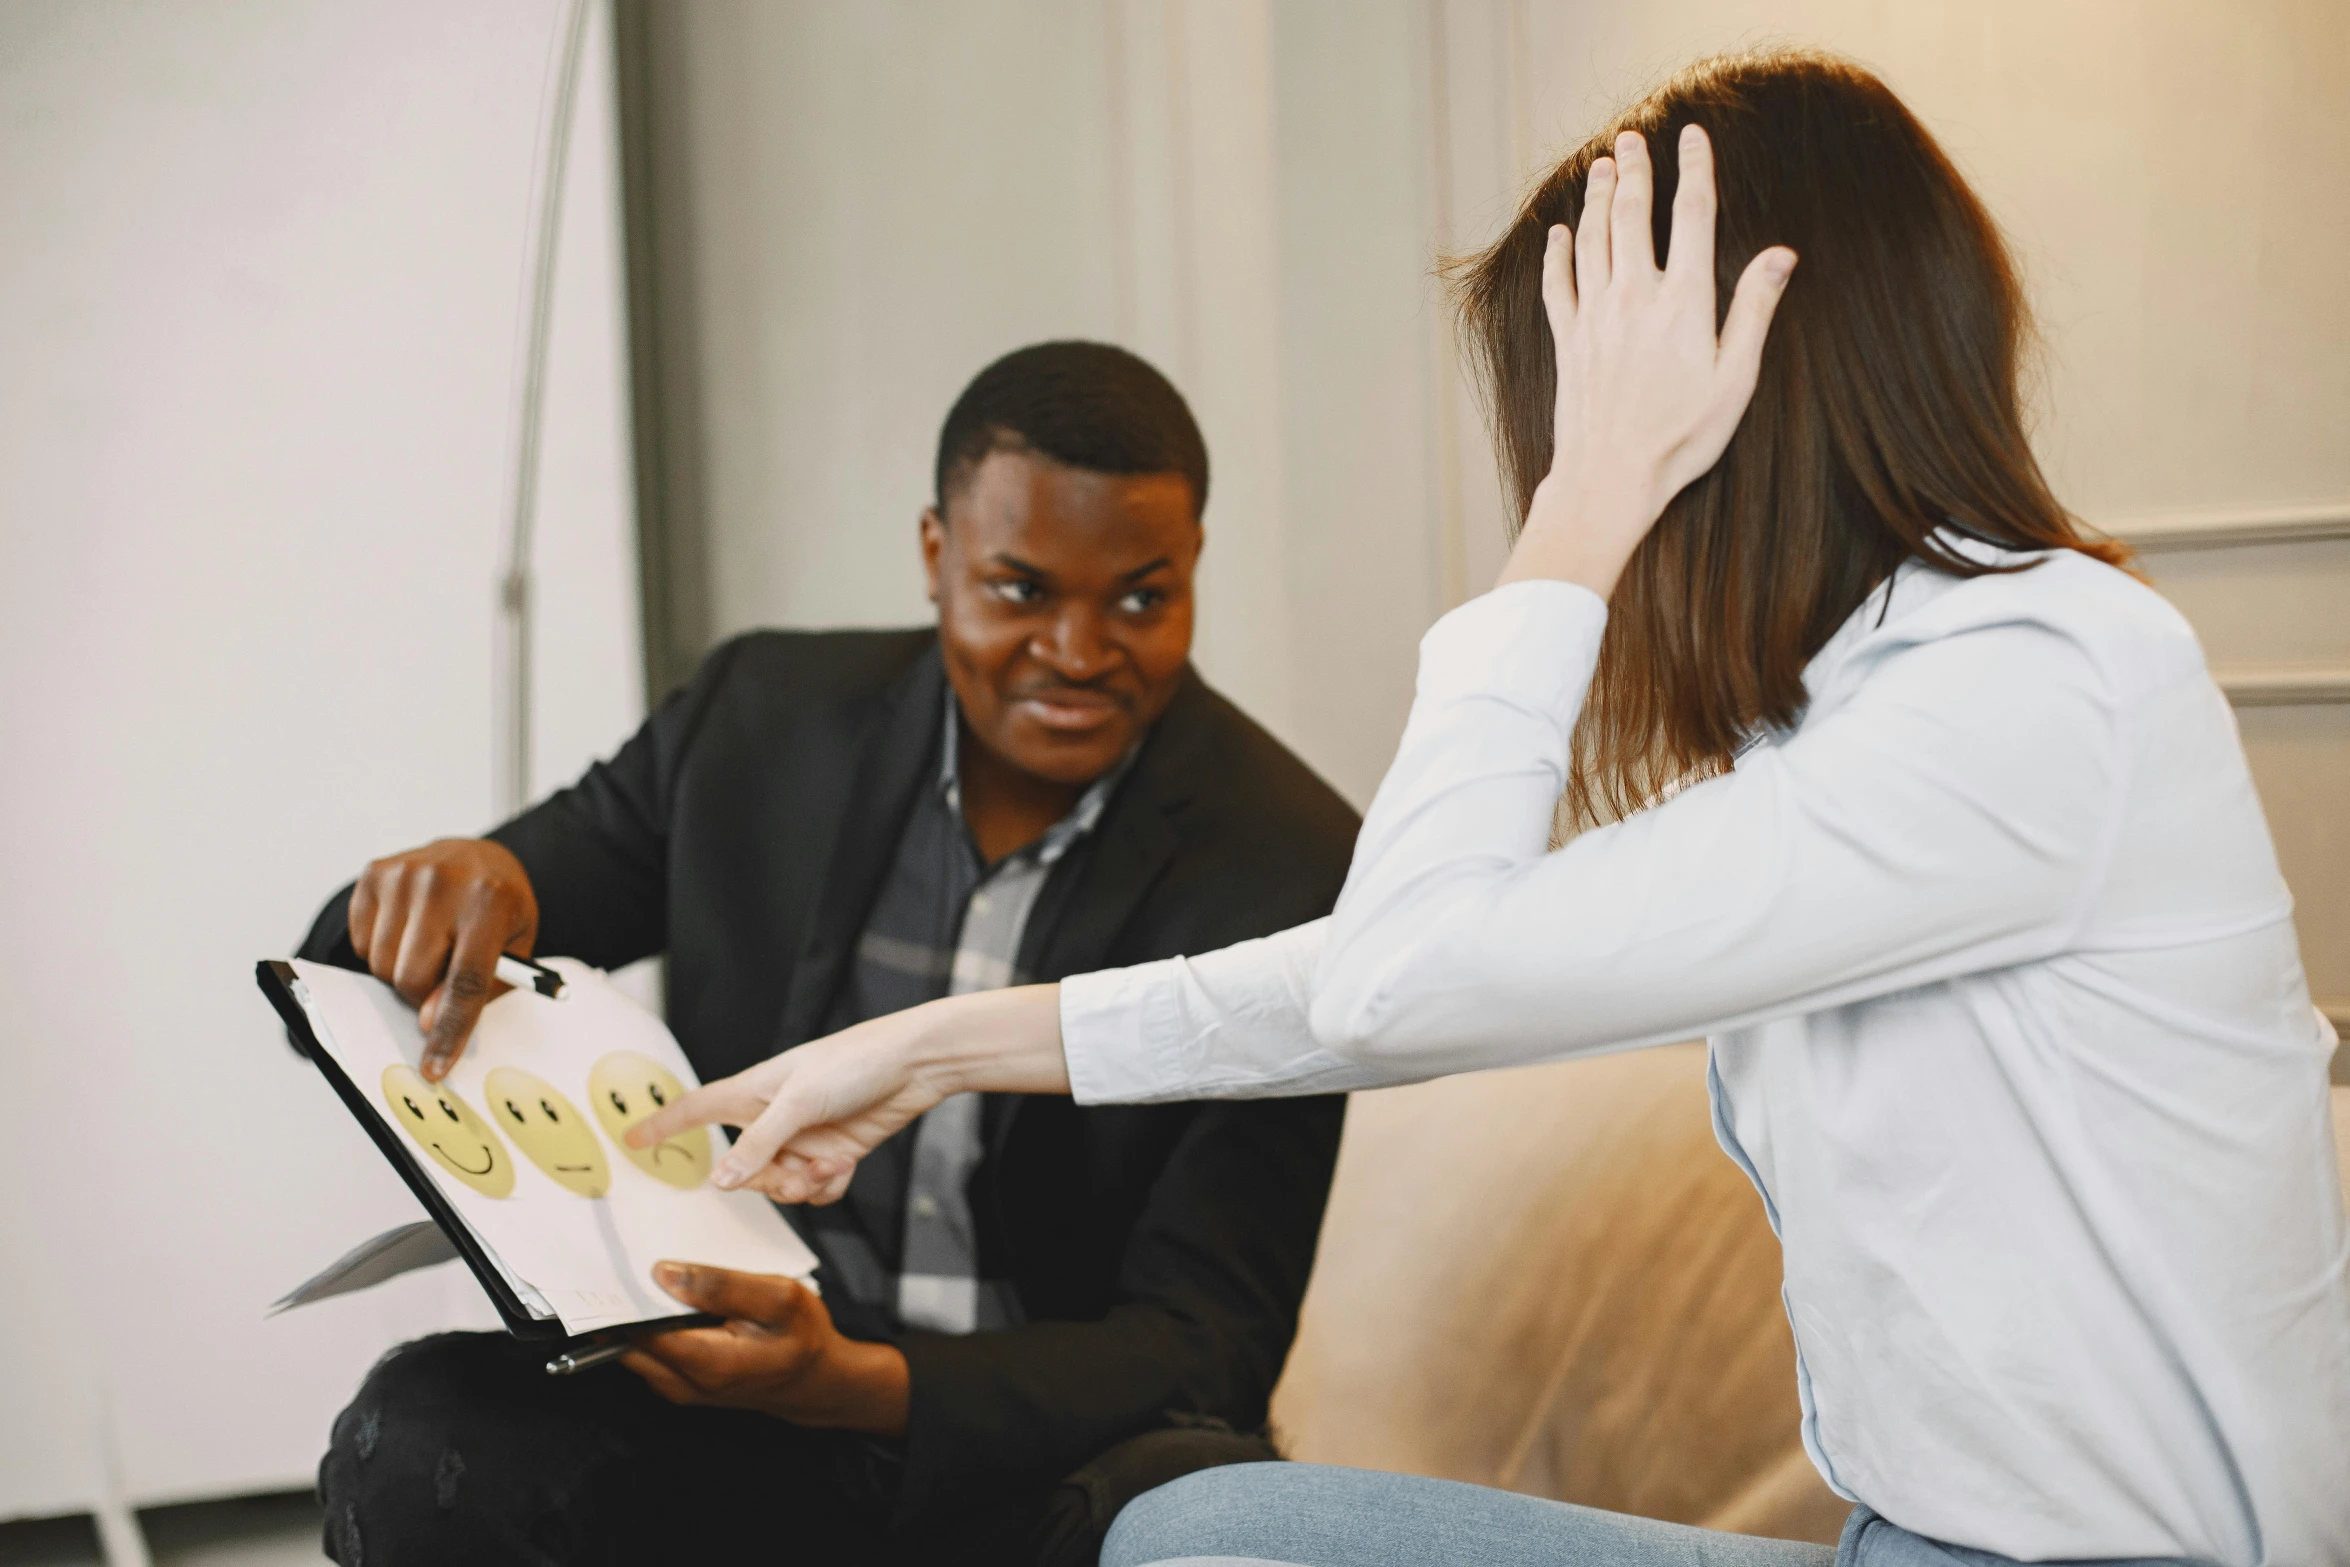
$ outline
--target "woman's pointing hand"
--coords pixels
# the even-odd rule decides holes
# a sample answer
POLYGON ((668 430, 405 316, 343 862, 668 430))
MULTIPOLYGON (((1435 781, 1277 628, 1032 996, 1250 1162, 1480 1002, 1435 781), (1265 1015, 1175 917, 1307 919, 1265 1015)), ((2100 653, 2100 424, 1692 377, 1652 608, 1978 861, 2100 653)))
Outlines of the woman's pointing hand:
POLYGON ((739 1137, 712 1174, 720 1187, 749 1186, 779 1202, 824 1204, 843 1196, 857 1162, 932 1106, 953 1093, 977 1091, 1068 1093, 1068 1076, 1060 1039, 1058 986, 1034 985, 944 999, 869 1021, 785 1051, 735 1075, 701 1087, 630 1130, 630 1144, 644 1148, 692 1127, 716 1123, 741 1128, 739 1137))

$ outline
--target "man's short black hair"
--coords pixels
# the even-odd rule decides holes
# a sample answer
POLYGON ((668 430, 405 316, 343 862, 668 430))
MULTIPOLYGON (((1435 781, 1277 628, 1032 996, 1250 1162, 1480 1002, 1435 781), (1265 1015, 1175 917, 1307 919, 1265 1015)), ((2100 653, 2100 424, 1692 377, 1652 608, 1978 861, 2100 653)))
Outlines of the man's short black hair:
POLYGON ((1179 474, 1190 484, 1195 515, 1203 513, 1208 491, 1208 460, 1203 437, 1182 395, 1160 372, 1132 352, 1104 343, 1070 340, 1039 343, 1007 354, 981 371, 956 400, 941 430, 935 469, 936 503, 943 517, 949 492, 963 485, 989 452, 1028 449, 1073 468, 1114 475, 1179 474))

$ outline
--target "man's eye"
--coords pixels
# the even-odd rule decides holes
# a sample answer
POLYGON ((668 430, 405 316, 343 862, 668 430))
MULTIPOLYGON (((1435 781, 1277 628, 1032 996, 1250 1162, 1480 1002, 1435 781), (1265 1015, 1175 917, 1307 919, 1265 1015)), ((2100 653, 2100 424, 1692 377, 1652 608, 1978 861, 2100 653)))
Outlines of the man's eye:
POLYGON ((1021 605, 1033 604, 1042 598, 1042 590, 1039 585, 1026 579, 1004 579, 994 584, 992 589, 998 597, 1010 603, 1021 605))
POLYGON ((1133 614, 1146 613, 1159 607, 1165 602, 1166 594, 1157 588, 1139 588, 1129 592, 1118 601, 1118 608, 1122 613, 1133 614))

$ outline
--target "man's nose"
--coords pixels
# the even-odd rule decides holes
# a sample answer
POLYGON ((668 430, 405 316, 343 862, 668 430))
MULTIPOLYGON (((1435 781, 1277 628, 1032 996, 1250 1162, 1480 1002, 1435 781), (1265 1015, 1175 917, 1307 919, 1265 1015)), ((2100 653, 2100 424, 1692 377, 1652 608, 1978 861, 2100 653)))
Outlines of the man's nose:
POLYGON ((1105 634, 1104 618, 1095 607, 1084 604, 1066 605, 1047 628, 1031 639, 1031 654, 1063 678, 1077 683, 1092 680, 1107 672, 1116 663, 1117 651, 1105 634))

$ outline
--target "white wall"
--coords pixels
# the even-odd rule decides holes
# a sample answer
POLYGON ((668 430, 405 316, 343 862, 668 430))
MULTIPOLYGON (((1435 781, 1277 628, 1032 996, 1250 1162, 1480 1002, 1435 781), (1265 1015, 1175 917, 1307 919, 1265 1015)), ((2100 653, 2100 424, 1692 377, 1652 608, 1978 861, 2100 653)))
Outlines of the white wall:
POLYGON ((1107 334, 1112 328, 1106 147, 1068 128, 1101 123, 1099 8, 1080 0, 1003 7, 696 5, 682 13, 696 293, 706 306, 696 336, 704 380, 705 504, 724 521, 711 607, 721 635, 773 619, 821 626, 926 619, 915 545, 938 420, 971 372, 1004 348, 1038 335, 1107 334))
POLYGON ((703 502, 711 531, 713 618, 720 636, 755 624, 840 625, 923 621, 913 522, 927 501, 937 425, 965 381, 997 354, 1042 337, 1084 335, 1127 343, 1177 380, 1203 423, 1213 466, 1197 658, 1208 677, 1286 737, 1350 795, 1366 800, 1400 731, 1416 634, 1443 604, 1436 545, 1424 522, 1434 497, 1425 380, 1435 342, 1422 124, 1413 105, 1426 26, 1414 7, 1244 0, 1052 0, 979 8, 883 0, 855 6, 699 2, 676 10, 692 264, 690 330, 701 369, 703 502))
POLYGON ((1866 0, 1678 0, 1667 6, 1532 5, 1527 38, 1533 152, 1558 152, 1674 65, 1725 49, 1775 41, 1831 47, 1875 68, 1928 123, 1980 189, 2020 250, 2049 342, 2042 452, 2066 501, 2088 517, 2350 497, 2350 301, 2336 285, 2350 217, 2350 12, 2330 0, 2078 0, 1889 6, 1866 0))
MULTIPOLYGON (((504 528, 531 170, 556 9, 552 1, 18 3, 0 10, 0 559, 0 937, 0 1052, 11 1103, 0 1153, 0 1516, 88 1508, 113 1474, 131 1503, 307 1484, 332 1415, 382 1348, 429 1325, 489 1319, 467 1280, 449 1269, 264 1323, 267 1301, 362 1237, 416 1215, 412 1201, 276 1027, 250 979, 254 960, 287 952, 324 896, 373 854, 492 818, 491 615, 504 528)), ((560 777, 625 733, 641 707, 632 588, 609 68, 593 62, 585 79, 561 263, 542 526, 541 779, 560 777)))

